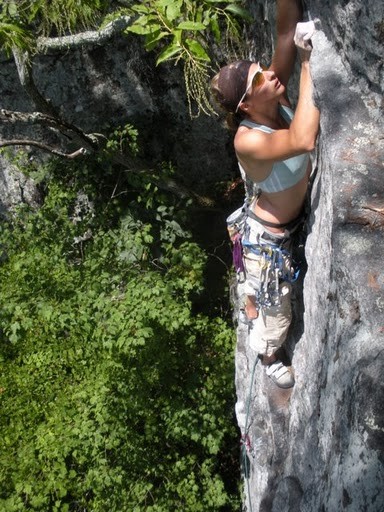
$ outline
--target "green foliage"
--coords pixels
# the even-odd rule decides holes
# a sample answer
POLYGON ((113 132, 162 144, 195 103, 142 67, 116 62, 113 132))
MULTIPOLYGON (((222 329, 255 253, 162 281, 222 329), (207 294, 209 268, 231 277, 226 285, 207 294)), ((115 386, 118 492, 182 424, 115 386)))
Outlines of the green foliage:
POLYGON ((84 0, 80 2, 72 0, 0 0, 0 45, 8 54, 15 47, 22 50, 33 49, 37 35, 50 36, 58 36, 84 29, 95 25, 98 19, 109 3, 105 0, 84 0))
POLYGON ((131 154, 137 156, 139 150, 137 142, 138 132, 131 124, 128 124, 124 126, 115 127, 110 134, 106 146, 106 150, 111 153, 118 152, 124 153, 128 149, 131 154))
MULTIPOLYGON (((236 433, 232 424, 234 336, 232 326, 223 319, 194 312, 194 304, 205 288, 204 274, 207 256, 191 238, 183 222, 188 213, 170 197, 160 193, 145 175, 128 174, 119 183, 106 161, 86 164, 57 162, 42 169, 29 163, 28 174, 39 178, 45 202, 37 212, 24 207, 0 226, 0 246, 2 250, 0 305, 0 390, 2 442, 0 446, 0 509, 6 512, 36 511, 165 512, 172 510, 200 512, 238 510, 238 498, 222 477, 229 470, 227 450, 233 446, 236 433)), ((116 129, 116 139, 133 133, 132 127, 116 129)), ((171 173, 171 169, 165 165, 160 172, 171 173)))
POLYGON ((0 16, 0 47, 4 50, 7 55, 11 54, 13 48, 18 48, 22 50, 26 50, 33 44, 33 40, 31 34, 16 23, 12 23, 2 22, 0 16))
POLYGON ((159 53, 157 60, 157 64, 167 61, 184 62, 184 75, 190 112, 192 117, 192 100, 196 102, 198 108, 197 115, 202 111, 209 113, 213 111, 207 96, 207 82, 209 77, 211 64, 210 50, 213 40, 216 45, 224 45, 228 48, 228 41, 235 42, 239 40, 241 32, 241 26, 237 20, 249 20, 250 16, 238 0, 153 0, 145 3, 141 2, 132 6, 133 11, 137 14, 135 21, 127 30, 145 37, 145 47, 149 50, 157 49, 159 53))
POLYGON ((27 1, 21 2, 21 9, 28 12, 29 17, 28 22, 38 22, 39 32, 46 36, 57 34, 62 35, 66 33, 80 30, 94 25, 99 14, 107 2, 104 0, 83 0, 80 2, 72 0, 34 0, 33 2, 27 1))

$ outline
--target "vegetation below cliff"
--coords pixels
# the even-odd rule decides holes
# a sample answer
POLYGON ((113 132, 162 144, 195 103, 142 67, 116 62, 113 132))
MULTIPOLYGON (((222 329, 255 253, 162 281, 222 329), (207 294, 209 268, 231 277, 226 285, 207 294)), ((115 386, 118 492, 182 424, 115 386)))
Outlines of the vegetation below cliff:
MULTIPOLYGON (((55 160, 43 166, 27 160, 19 153, 17 165, 39 183, 42 200, 41 208, 35 211, 23 204, 1 224, 0 242, 2 251, 0 304, 1 332, 1 463, 0 508, 5 511, 38 510, 102 511, 237 510, 239 504, 236 431, 233 420, 233 359, 234 333, 223 303, 209 301, 207 295, 209 255, 191 236, 191 204, 157 188, 148 178, 148 174, 120 173, 104 158, 68 161, 55 160)), ((169 178, 172 168, 164 166, 156 171, 169 178)), ((221 263, 223 284, 227 268, 221 263)))

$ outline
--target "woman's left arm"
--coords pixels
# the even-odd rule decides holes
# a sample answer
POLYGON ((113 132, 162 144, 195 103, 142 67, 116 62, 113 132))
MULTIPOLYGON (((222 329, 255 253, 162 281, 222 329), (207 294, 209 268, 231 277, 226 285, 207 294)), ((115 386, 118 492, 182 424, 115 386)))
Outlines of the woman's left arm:
POLYGON ((294 36, 297 23, 302 20, 302 4, 301 0, 277 0, 277 37, 276 48, 273 56, 271 65, 269 69, 274 71, 281 82, 286 88, 294 66, 296 55, 296 47, 294 41, 294 36))

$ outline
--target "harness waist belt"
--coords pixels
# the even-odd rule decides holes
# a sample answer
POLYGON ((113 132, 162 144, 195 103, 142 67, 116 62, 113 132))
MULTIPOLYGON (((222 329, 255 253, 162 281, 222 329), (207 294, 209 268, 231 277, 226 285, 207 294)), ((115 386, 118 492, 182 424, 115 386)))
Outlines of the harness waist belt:
POLYGON ((249 217, 263 225, 268 226, 266 227, 283 228, 290 230, 298 226, 301 221, 302 221, 304 216, 304 212, 301 212, 298 217, 292 220, 287 223, 282 223, 282 224, 270 222, 263 219, 258 216, 254 213, 252 209, 249 208, 247 213, 249 217))

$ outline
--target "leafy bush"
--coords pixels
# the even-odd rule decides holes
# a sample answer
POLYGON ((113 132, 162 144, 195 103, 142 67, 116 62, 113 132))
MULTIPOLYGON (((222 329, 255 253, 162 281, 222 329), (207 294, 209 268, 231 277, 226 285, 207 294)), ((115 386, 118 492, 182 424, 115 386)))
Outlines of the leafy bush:
POLYGON ((0 509, 6 512, 18 512, 26 510, 49 511, 167 512, 171 510, 198 512, 238 510, 237 491, 223 477, 235 468, 227 465, 236 434, 232 421, 233 395, 233 329, 224 319, 193 312, 193 302, 204 289, 205 253, 191 238, 174 212, 181 211, 142 178, 132 177, 123 184, 129 193, 112 196, 113 186, 109 170, 85 165, 58 163, 29 171, 43 177, 44 204, 37 212, 24 206, 1 226, 0 245, 3 254, 0 269, 1 380, 0 509))
POLYGON ((137 15, 133 24, 126 30, 144 36, 146 50, 156 49, 158 53, 157 64, 167 61, 183 62, 184 68, 184 76, 190 113, 192 115, 192 99, 198 108, 197 115, 202 111, 208 114, 213 112, 207 93, 207 84, 212 71, 212 64, 211 53, 212 45, 224 46, 228 52, 231 46, 241 46, 242 22, 251 20, 251 16, 244 8, 240 0, 154 0, 147 2, 133 3, 132 9, 137 15))

